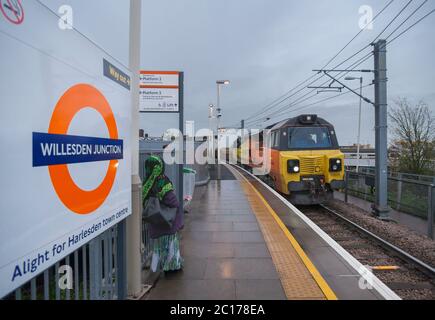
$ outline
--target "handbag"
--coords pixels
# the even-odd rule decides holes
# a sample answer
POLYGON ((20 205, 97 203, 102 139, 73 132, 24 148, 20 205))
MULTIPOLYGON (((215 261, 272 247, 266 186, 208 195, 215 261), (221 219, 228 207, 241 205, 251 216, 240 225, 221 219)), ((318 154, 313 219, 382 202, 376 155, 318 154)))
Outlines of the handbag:
POLYGON ((143 218, 145 222, 155 225, 159 225, 163 226, 172 227, 173 222, 175 219, 178 209, 169 207, 160 202, 160 201, 157 197, 151 196, 147 201, 143 210, 143 218))

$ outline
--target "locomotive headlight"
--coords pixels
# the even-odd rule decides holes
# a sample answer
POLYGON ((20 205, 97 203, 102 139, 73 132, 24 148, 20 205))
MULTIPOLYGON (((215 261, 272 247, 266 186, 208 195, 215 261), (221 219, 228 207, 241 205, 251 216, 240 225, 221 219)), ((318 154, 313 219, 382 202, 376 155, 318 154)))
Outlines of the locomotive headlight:
POLYGON ((342 161, 341 159, 333 158, 334 159, 330 159, 329 164, 329 168, 330 172, 338 172, 342 170, 342 161))
POLYGON ((287 163, 287 169, 288 173, 299 173, 300 171, 300 165, 299 160, 288 160, 287 163))

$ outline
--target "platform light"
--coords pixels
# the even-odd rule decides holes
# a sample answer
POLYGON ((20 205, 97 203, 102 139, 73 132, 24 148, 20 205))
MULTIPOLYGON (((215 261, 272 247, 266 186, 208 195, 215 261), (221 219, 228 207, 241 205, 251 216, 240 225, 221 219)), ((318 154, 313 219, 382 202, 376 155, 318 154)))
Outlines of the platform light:
MULTIPOLYGON (((220 119, 222 116, 220 105, 220 97, 221 85, 229 85, 231 81, 227 80, 218 80, 216 81, 217 91, 217 136, 218 134, 217 143, 217 148, 218 150, 217 155, 217 159, 218 165, 221 161, 220 159, 221 155, 219 147, 219 142, 220 140, 219 135, 220 119)), ((221 180, 221 167, 219 164, 217 167, 217 180, 221 180)))
POLYGON ((228 80, 219 80, 215 82, 219 85, 229 85, 230 83, 230 81, 228 80))

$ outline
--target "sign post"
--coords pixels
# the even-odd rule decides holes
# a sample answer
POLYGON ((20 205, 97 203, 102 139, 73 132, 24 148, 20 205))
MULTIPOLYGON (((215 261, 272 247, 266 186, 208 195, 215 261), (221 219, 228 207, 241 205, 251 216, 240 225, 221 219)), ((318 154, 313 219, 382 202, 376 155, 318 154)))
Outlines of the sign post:
POLYGON ((178 196, 181 206, 184 202, 183 187, 183 167, 185 160, 184 149, 184 73, 177 71, 140 71, 140 104, 139 108, 141 113, 176 113, 179 117, 179 130, 181 135, 179 138, 180 158, 176 160, 179 162, 178 175, 178 196))
POLYGON ((180 75, 183 73, 176 71, 140 71, 140 103, 139 112, 157 113, 180 113, 180 93, 183 94, 180 85, 180 75))

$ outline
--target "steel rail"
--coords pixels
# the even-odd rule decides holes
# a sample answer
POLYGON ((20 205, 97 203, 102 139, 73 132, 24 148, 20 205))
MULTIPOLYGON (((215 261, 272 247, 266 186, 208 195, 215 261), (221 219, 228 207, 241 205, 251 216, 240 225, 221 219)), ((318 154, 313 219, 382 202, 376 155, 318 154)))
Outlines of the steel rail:
POLYGON ((389 251, 397 256, 403 260, 407 261, 413 265, 419 270, 431 278, 435 280, 435 268, 434 268, 405 251, 385 240, 381 238, 375 234, 364 228, 340 214, 328 207, 322 204, 319 206, 327 211, 355 229, 360 233, 374 240, 382 246, 385 249, 389 251))

